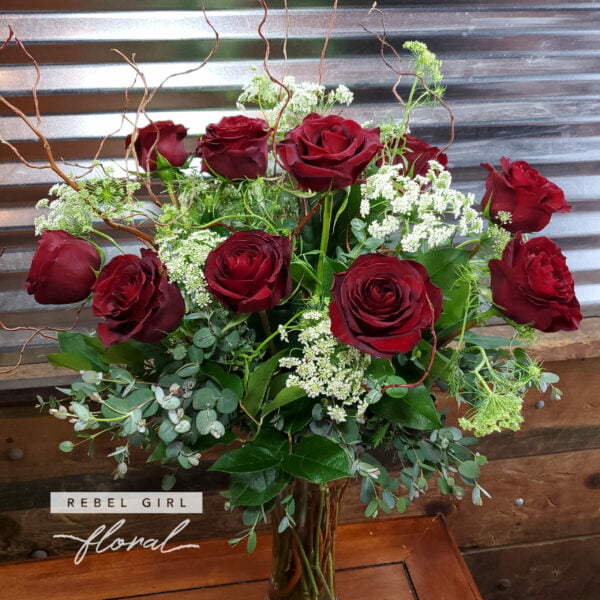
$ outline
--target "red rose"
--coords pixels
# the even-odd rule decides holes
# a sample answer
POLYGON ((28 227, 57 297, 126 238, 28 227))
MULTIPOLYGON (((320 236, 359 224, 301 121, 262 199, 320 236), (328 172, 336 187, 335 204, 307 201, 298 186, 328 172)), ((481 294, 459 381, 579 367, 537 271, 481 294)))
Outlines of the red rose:
POLYGON ((446 168, 448 161, 447 155, 441 152, 439 148, 431 145, 413 136, 407 135, 398 141, 397 149, 402 150, 402 154, 396 154, 393 160, 393 164, 401 164, 406 167, 402 169, 402 174, 409 174, 413 177, 419 176, 426 176, 429 169, 429 161, 434 160, 446 168))
POLYGON ((548 224, 553 213, 558 212, 568 212, 572 209, 565 199, 563 191, 553 183, 549 181, 525 161, 516 161, 512 163, 508 158, 502 157, 500 161, 504 172, 498 173, 490 163, 481 163, 489 172, 486 182, 486 190, 482 200, 481 207, 485 211, 489 204, 489 215, 494 222, 512 233, 523 232, 523 233, 540 231, 548 224), (510 215, 510 221, 503 220, 503 215, 498 215, 501 211, 510 215))
POLYGON ((423 330, 430 328, 440 315, 443 300, 441 290, 432 283, 424 266, 417 262, 380 254, 360 255, 346 272, 334 274, 330 308, 331 332, 344 344, 353 346, 365 353, 380 357, 389 358, 398 353, 409 352, 421 339, 423 330))
MULTIPOLYGON (((157 151, 174 167, 182 166, 185 162, 187 157, 183 141, 187 134, 187 129, 182 125, 175 125, 171 120, 154 122, 137 131, 137 137, 134 143, 134 149, 140 166, 148 172, 156 170, 157 164, 157 151)), ((130 148, 132 136, 128 135, 125 142, 126 148, 130 148)))
POLYGON ((148 249, 141 249, 141 258, 131 254, 121 255, 114 258, 102 269, 94 286, 93 311, 95 315, 106 319, 97 326, 98 335, 106 347, 130 339, 151 343, 158 341, 177 327, 184 314, 184 300, 177 286, 173 283, 169 283, 165 269, 156 252, 148 249))
POLYGON ((536 237, 524 243, 520 233, 506 246, 501 260, 496 259, 490 260, 491 285, 493 301, 499 306, 500 312, 517 323, 530 324, 535 328, 547 332, 553 332, 561 330, 576 330, 582 318, 580 307, 574 291, 574 281, 559 247, 547 237, 536 237))
POLYGON ((93 245, 62 230, 45 230, 38 242, 38 249, 34 255, 25 285, 26 290, 39 304, 68 304, 84 300, 89 296, 96 277, 96 272, 100 267, 101 260, 97 250, 93 245))
POLYGON ((196 154, 202 157, 203 161, 202 172, 212 172, 229 179, 254 179, 265 174, 268 163, 268 140, 270 133, 267 121, 259 118, 249 118, 245 116, 222 117, 218 124, 211 124, 207 126, 206 133, 199 141, 197 145, 196 154))
POLYGON ((321 192, 340 189, 355 183, 366 167, 382 148, 378 128, 366 129, 354 121, 331 115, 322 117, 314 113, 305 117, 302 123, 289 132, 277 147, 278 154, 286 169, 296 180, 303 190, 321 192))
POLYGON ((205 277, 208 289, 222 305, 232 312, 241 313, 249 313, 269 309, 278 304, 280 300, 290 294, 292 285, 289 270, 291 255, 291 243, 288 238, 257 231, 241 231, 233 234, 209 253, 205 265, 205 277))

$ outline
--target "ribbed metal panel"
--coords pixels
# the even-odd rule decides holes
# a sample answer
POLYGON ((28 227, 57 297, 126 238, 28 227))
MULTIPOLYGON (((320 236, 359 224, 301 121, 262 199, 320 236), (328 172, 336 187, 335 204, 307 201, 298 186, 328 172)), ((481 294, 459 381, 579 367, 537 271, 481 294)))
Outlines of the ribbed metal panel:
MULTIPOLYGON (((555 239, 565 250, 586 315, 600 315, 600 169, 600 2, 576 2, 496 0, 469 4, 458 2, 381 2, 378 6, 385 10, 389 40, 399 48, 406 39, 424 40, 443 60, 449 100, 456 116, 456 142, 448 152, 457 187, 481 195, 486 172, 478 165, 483 159, 497 164, 500 156, 526 160, 563 188, 574 210, 569 214, 555 215, 545 233, 555 239)), ((83 163, 94 155, 99 140, 119 125, 124 91, 133 81, 132 71, 109 49, 115 47, 135 56, 152 87, 170 73, 188 70, 207 54, 213 43, 212 32, 191 0, 29 0, 3 0, 0 31, 10 24, 39 60, 43 74, 39 88, 43 131, 53 142, 55 154, 70 162, 83 163)), ((210 19, 222 37, 217 56, 201 71, 170 80, 151 106, 150 115, 157 120, 171 118, 188 126, 190 150, 207 124, 232 111, 240 86, 251 77, 250 66, 260 64, 264 48, 255 31, 263 13, 252 0, 214 2, 207 3, 210 19)), ((40 307, 21 290, 35 245, 32 229, 33 206, 56 180, 48 170, 30 170, 16 162, 6 147, 0 147, 0 247, 8 248, 0 261, 0 312, 6 325, 69 325, 73 314, 62 307, 40 307)), ((325 84, 345 83, 355 91, 356 103, 343 114, 360 121, 399 114, 389 90, 396 79, 378 58, 379 45, 360 25, 379 30, 379 17, 368 14, 371 2, 340 2, 324 73, 325 84)), ((321 0, 288 0, 292 10, 288 45, 289 71, 299 79, 316 79, 323 36, 329 20, 329 4, 321 0)), ((0 90, 28 111, 33 110, 29 93, 35 74, 13 47, 0 54, 0 90)), ((32 163, 43 162, 45 154, 28 129, 15 117, 0 108, 0 133, 15 142, 32 163)), ((421 111, 413 121, 413 134, 435 144, 444 145, 448 131, 447 116, 443 110, 421 111)), ((273 70, 280 68, 282 34, 286 23, 282 1, 268 3, 272 7, 265 31, 273 43, 273 70)), ((10 364, 26 334, 0 332, 0 364, 10 364)), ((124 130, 107 143, 101 160, 111 163, 122 154, 124 130)), ((26 354, 29 362, 41 360, 47 344, 42 340, 26 354)), ((130 92, 130 106, 141 96, 139 84, 130 92)), ((82 323, 92 325, 89 309, 82 314, 82 323)))

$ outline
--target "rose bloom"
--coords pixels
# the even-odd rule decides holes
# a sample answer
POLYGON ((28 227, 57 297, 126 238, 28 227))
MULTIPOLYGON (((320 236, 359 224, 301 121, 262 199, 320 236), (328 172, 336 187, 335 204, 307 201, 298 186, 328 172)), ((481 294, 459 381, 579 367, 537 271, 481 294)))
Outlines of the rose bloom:
POLYGON ((357 122, 334 115, 322 117, 315 113, 305 117, 302 123, 289 132, 277 147, 278 154, 286 170, 292 175, 303 190, 321 192, 340 189, 354 184, 370 162, 382 149, 378 128, 362 128, 357 122))
POLYGON ((573 278, 566 264, 566 260, 559 247, 547 237, 536 237, 524 243, 520 232, 504 249, 501 260, 494 259, 489 262, 493 300, 499 307, 500 312, 517 323, 522 324, 530 324, 536 329, 547 332, 553 332, 561 330, 576 330, 582 318, 579 303, 575 295, 573 278))
POLYGON ((166 270, 155 251, 147 249, 141 249, 141 257, 129 254, 116 256, 103 268, 93 288, 93 311, 96 316, 103 317, 105 321, 97 325, 98 335, 106 347, 130 339, 150 343, 158 341, 178 326, 184 314, 184 300, 177 286, 168 281, 166 270))
MULTIPOLYGON (((157 166, 157 151, 174 167, 182 166, 185 162, 187 157, 183 141, 187 134, 187 129, 182 125, 177 125, 170 121, 156 121, 138 130, 136 139, 134 143, 134 149, 139 165, 148 172, 156 170, 157 166), (158 136, 158 144, 156 142, 158 136)), ((131 146, 132 135, 128 135, 125 142, 126 149, 131 146)))
POLYGON ((289 270, 291 255, 291 243, 289 239, 259 231, 240 231, 233 234, 210 252, 206 260, 204 273, 208 289, 218 301, 230 311, 238 313, 251 313, 273 308, 284 298, 290 294, 292 286, 289 270))
POLYGON ((407 135, 404 138, 399 140, 397 148, 402 150, 402 154, 396 154, 393 160, 393 164, 402 164, 403 168, 401 172, 404 174, 409 174, 413 177, 420 176, 426 176, 429 169, 429 161, 434 160, 446 168, 448 161, 447 155, 441 151, 438 147, 432 146, 425 142, 413 136, 407 135))
POLYGON ((339 341, 372 355, 389 359, 395 354, 408 352, 421 340, 423 330, 430 328, 440 315, 443 301, 441 290, 432 283, 424 266, 412 260, 401 260, 396 257, 374 253, 359 256, 346 272, 334 274, 330 309, 331 331, 339 341))
POLYGON ((100 268, 101 260, 99 253, 94 246, 86 241, 61 230, 45 230, 38 242, 38 249, 34 255, 25 285, 26 290, 39 304, 68 304, 84 300, 90 295, 92 287, 96 279, 96 271, 100 268))
POLYGON ((234 180, 247 178, 255 179, 265 174, 268 163, 268 140, 270 133, 267 121, 259 118, 251 118, 244 116, 223 117, 217 124, 211 124, 207 126, 206 133, 199 141, 197 145, 196 154, 202 157, 202 172, 213 172, 223 177, 234 180))
POLYGON ((511 162, 508 158, 502 157, 500 161, 503 171, 498 173, 490 163, 481 163, 489 172, 486 182, 486 190, 481 203, 482 210, 486 210, 489 204, 489 215, 494 222, 512 233, 523 232, 523 233, 540 231, 548 224, 553 213, 558 212, 568 212, 572 209, 565 199, 563 191, 524 161, 511 162), (509 214, 511 220, 507 222, 505 216, 501 212, 509 214))

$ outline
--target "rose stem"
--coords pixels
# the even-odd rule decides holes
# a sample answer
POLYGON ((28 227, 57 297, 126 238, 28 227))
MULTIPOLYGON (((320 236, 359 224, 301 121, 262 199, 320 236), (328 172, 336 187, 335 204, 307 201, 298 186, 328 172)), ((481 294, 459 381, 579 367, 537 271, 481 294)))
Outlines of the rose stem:
POLYGON ((318 290, 322 293, 322 289, 324 276, 325 259, 329 242, 330 230, 333 205, 333 201, 332 194, 328 193, 324 197, 323 212, 323 218, 322 233, 318 265, 317 270, 318 290))
MULTIPOLYGON (((261 310, 263 311, 259 311, 259 314, 262 326, 266 336, 268 339, 272 334, 272 333, 266 310, 261 310)), ((269 341, 269 346, 271 354, 274 355, 278 352, 273 337, 269 341)))

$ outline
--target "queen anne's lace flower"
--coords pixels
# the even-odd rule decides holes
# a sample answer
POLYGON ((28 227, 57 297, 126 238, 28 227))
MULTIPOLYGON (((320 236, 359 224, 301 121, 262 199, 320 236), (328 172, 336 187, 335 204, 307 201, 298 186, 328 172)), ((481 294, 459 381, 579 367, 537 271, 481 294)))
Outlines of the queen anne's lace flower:
POLYGON ((321 312, 311 311, 304 314, 305 321, 317 321, 310 324, 298 335, 302 348, 300 357, 289 357, 280 359, 280 366, 292 370, 286 381, 286 387, 298 386, 302 388, 310 398, 318 398, 326 405, 329 416, 337 422, 345 422, 347 415, 346 408, 361 406, 363 413, 367 405, 363 406, 362 399, 366 392, 362 385, 366 369, 370 361, 369 357, 352 347, 341 344, 331 333, 329 319, 321 312))
POLYGON ((376 211, 379 216, 368 225, 368 233, 374 238, 385 239, 395 235, 400 237, 401 250, 407 252, 417 252, 424 242, 430 249, 444 244, 455 232, 463 236, 482 233, 483 221, 473 206, 475 200, 472 194, 465 195, 451 188, 452 180, 450 173, 437 161, 430 161, 430 167, 426 176, 418 176, 411 178, 400 174, 396 165, 385 165, 375 174, 369 177, 363 187, 360 211, 363 219, 376 211))
POLYGON ((182 288, 186 290, 198 308, 205 308, 214 302, 213 296, 207 291, 203 268, 209 252, 225 239, 213 231, 206 229, 190 232, 184 229, 181 230, 181 236, 177 235, 178 229, 164 227, 159 229, 157 239, 159 246, 159 256, 167 268, 170 280, 182 284, 182 288))

